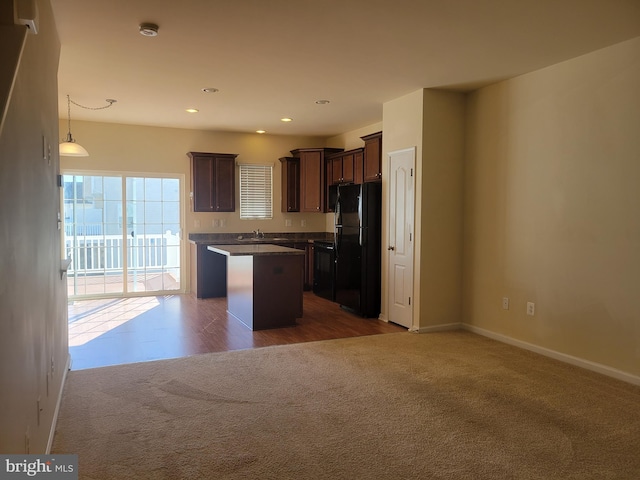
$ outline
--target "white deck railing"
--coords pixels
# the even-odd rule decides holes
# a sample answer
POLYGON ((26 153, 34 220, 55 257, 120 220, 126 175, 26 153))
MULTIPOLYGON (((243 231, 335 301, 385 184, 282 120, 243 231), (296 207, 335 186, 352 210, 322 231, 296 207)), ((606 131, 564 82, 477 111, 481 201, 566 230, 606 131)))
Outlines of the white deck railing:
MULTIPOLYGON (((85 236, 65 236, 65 246, 66 258, 72 258, 71 266, 68 271, 69 276, 78 273, 98 273, 108 271, 122 271, 124 254, 123 249, 123 235, 87 235, 85 236)), ((126 246, 127 252, 127 268, 131 269, 144 268, 154 268, 163 269, 180 267, 180 237, 168 231, 164 234, 144 235, 133 237, 127 237, 126 246)))

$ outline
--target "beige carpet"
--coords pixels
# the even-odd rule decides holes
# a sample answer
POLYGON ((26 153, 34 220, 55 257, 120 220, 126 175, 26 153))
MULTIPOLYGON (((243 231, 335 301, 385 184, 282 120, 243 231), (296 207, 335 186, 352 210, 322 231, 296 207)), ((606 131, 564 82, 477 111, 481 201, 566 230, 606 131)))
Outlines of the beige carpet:
POLYGON ((53 449, 54 453, 79 453, 80 478, 87 479, 547 479, 640 479, 640 388, 466 332, 445 332, 429 334, 399 333, 196 356, 187 358, 69 372, 53 449))

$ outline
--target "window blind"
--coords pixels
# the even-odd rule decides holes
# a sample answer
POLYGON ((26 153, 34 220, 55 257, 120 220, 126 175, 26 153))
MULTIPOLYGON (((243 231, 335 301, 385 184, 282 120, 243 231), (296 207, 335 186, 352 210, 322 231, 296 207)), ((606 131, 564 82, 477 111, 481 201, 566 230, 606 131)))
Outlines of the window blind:
POLYGON ((245 164, 240 164, 240 219, 271 219, 273 215, 272 198, 272 165, 245 164))

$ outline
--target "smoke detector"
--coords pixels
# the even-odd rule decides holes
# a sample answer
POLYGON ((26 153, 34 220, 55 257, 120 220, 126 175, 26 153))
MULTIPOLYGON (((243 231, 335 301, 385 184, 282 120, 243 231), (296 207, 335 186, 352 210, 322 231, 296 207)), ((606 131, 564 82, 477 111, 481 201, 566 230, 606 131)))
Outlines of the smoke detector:
POLYGON ((141 35, 149 37, 154 37, 158 35, 158 25, 150 23, 143 23, 139 25, 139 31, 141 35))

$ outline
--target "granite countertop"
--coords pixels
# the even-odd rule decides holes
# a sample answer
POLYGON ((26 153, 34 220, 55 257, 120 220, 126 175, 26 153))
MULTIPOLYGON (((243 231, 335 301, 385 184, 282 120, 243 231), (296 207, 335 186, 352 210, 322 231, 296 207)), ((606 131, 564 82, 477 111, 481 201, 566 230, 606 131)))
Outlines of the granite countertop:
POLYGON ((196 244, 207 245, 248 245, 271 244, 276 243, 280 245, 284 244, 303 243, 312 243, 315 241, 333 241, 333 233, 323 232, 312 232, 310 233, 265 233, 263 238, 254 238, 253 233, 191 233, 188 237, 189 242, 196 244))
POLYGON ((209 245, 207 249, 216 253, 228 256, 253 256, 276 255, 305 255, 305 251, 284 246, 269 244, 245 244, 241 245, 235 244, 231 245, 209 245))

